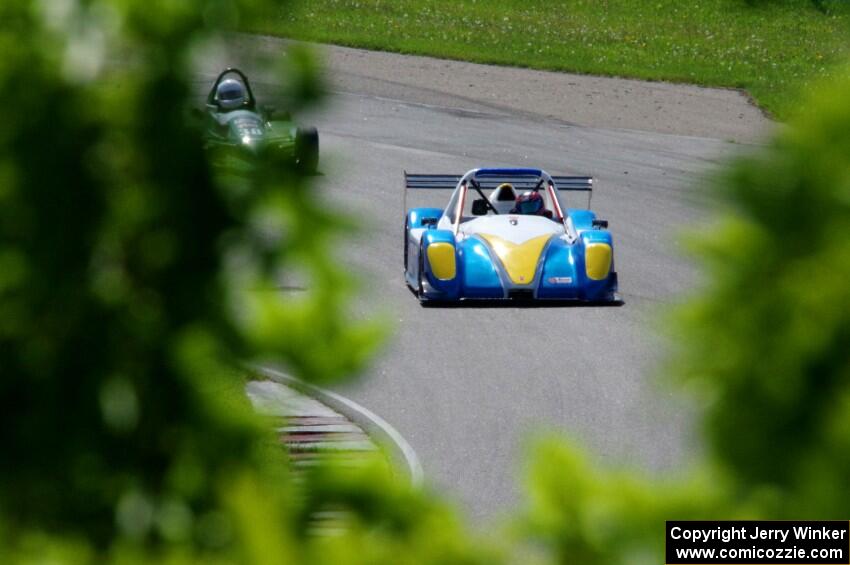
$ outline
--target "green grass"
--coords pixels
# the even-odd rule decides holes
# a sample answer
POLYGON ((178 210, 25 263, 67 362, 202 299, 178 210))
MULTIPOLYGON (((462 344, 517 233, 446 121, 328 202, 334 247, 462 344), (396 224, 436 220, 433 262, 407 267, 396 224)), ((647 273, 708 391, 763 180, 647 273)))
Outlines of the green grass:
POLYGON ((253 31, 304 40, 489 63, 585 73, 745 88, 763 108, 783 119, 793 113, 798 95, 812 82, 824 76, 850 53, 850 1, 824 0, 827 13, 818 10, 810 0, 754 0, 754 4, 739 0, 366 0, 306 0, 247 27, 253 31))

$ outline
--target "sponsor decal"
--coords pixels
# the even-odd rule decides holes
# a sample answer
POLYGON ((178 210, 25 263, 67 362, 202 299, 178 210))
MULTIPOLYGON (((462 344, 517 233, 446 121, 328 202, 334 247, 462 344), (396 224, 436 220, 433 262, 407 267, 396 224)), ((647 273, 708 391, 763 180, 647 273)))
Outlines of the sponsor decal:
POLYGON ((547 279, 550 284, 572 284, 573 280, 571 277, 551 277, 547 279))

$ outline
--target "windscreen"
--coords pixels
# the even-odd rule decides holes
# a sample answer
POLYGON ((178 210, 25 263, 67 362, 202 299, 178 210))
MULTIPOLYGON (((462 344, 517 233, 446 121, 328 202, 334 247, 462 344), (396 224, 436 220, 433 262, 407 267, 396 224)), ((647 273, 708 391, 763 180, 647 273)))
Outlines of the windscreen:
POLYGON ((482 199, 482 195, 472 187, 468 188, 463 210, 463 221, 467 221, 479 215, 509 214, 536 215, 557 218, 557 209, 547 188, 542 188, 536 192, 522 186, 517 187, 510 184, 492 188, 482 188, 481 191, 490 205, 474 204, 482 199), (486 214, 479 213, 486 210, 486 214))

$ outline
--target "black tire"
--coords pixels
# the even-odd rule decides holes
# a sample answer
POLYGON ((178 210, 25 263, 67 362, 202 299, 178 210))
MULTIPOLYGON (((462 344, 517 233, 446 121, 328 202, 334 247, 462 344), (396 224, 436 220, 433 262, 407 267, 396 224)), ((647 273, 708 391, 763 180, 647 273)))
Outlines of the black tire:
POLYGON ((419 266, 417 276, 417 295, 420 301, 425 301, 426 299, 424 295, 423 272, 424 274, 424 249, 420 245, 419 262, 419 266))
POLYGON ((403 258, 404 270, 406 274, 408 270, 408 252, 409 226, 407 218, 405 220, 404 233, 404 237, 403 252, 404 256, 403 258))
POLYGON ((318 131, 313 127, 298 128, 295 140, 295 156, 297 164, 303 171, 310 173, 315 173, 318 167, 319 153, 319 138, 318 131))

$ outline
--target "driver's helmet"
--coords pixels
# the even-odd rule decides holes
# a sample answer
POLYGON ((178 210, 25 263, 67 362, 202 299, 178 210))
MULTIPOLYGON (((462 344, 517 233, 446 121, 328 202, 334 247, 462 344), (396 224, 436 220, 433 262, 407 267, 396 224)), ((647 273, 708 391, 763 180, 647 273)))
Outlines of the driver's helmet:
POLYGON ((218 84, 216 92, 216 100, 221 108, 227 110, 232 110, 240 107, 244 105, 247 99, 246 88, 240 81, 233 79, 225 79, 218 84))
POLYGON ((541 195, 536 191, 526 191, 517 197, 514 208, 510 213, 528 215, 536 215, 541 214, 545 207, 544 201, 541 195))

